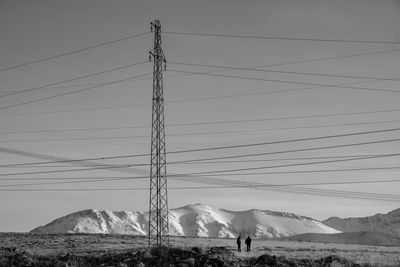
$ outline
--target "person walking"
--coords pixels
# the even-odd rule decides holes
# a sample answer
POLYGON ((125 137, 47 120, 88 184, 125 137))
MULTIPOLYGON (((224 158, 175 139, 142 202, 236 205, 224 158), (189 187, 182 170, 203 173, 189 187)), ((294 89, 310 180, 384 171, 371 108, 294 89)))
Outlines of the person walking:
POLYGON ((250 236, 248 236, 245 241, 247 248, 247 252, 251 251, 250 250, 251 244, 251 240, 250 236))
POLYGON ((237 244, 238 250, 240 253, 241 249, 241 235, 239 235, 239 237, 237 239, 237 244))

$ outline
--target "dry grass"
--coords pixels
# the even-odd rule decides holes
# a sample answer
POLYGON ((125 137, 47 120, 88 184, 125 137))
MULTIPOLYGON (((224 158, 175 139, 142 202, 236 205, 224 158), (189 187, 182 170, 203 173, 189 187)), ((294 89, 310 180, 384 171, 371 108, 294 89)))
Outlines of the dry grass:
MULTIPOLYGON (((170 241, 171 247, 182 248, 201 247, 205 248, 216 247, 225 247, 236 256, 245 260, 253 259, 265 254, 275 255, 279 257, 298 259, 307 259, 314 260, 332 255, 336 255, 366 266, 400 266, 400 247, 390 247, 319 243, 288 241, 264 240, 253 240, 252 245, 252 249, 249 253, 244 251, 240 252, 236 252, 236 240, 232 239, 200 238, 178 237, 171 237, 170 241)), ((14 247, 27 250, 36 255, 56 255, 62 253, 72 253, 75 255, 93 255, 113 252, 117 253, 129 250, 138 250, 147 247, 147 241, 146 237, 121 235, 62 234, 58 235, 41 235, 6 233, 0 233, 0 248, 9 247, 14 247)))
POLYGON ((202 246, 206 247, 211 245, 220 246, 224 246, 231 249, 236 254, 241 257, 257 257, 266 253, 278 256, 284 256, 288 258, 293 258, 298 259, 302 258, 317 259, 322 257, 326 257, 330 255, 336 255, 361 264, 371 264, 371 266, 400 266, 400 247, 369 246, 363 245, 343 244, 323 243, 288 241, 268 240, 252 240, 252 250, 249 252, 236 252, 236 242, 232 239, 197 238, 172 238, 172 245, 186 247, 195 246, 202 246))

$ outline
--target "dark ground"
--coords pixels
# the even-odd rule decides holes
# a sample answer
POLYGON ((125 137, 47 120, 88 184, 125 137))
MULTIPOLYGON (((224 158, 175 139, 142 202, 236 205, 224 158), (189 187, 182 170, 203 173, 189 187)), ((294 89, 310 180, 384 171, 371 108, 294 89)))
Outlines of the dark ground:
POLYGON ((171 238, 171 247, 151 250, 147 246, 147 238, 138 236, 93 234, 33 234, 11 233, 0 233, 0 266, 66 266, 111 266, 121 267, 132 266, 294 266, 379 266, 368 264, 358 265, 350 260, 344 259, 334 254, 320 257, 311 257, 307 254, 302 254, 300 249, 295 258, 288 254, 276 254, 271 250, 264 250, 262 254, 239 252, 232 246, 219 246, 224 242, 234 242, 230 240, 225 240, 212 242, 208 239, 171 238), (197 242, 198 246, 193 246, 193 239, 197 242))

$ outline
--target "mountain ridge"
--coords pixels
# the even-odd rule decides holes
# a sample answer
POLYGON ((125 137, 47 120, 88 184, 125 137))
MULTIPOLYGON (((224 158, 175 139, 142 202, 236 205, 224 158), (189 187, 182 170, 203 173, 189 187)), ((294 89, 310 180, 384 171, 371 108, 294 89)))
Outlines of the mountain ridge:
MULTIPOLYGON (((256 238, 269 238, 282 237, 297 234, 313 232, 318 233, 336 233, 340 232, 312 218, 298 215, 292 213, 253 209, 242 211, 233 211, 211 207, 203 204, 198 203, 194 205, 188 205, 178 208, 169 210, 169 221, 170 235, 183 236, 232 238, 241 235, 250 235, 256 238)), ((148 212, 142 212, 120 211, 115 212, 93 209, 85 209, 56 219, 46 225, 37 227, 30 232, 35 233, 93 233, 116 234, 146 235, 148 231, 148 212)))
POLYGON ((281 240, 285 240, 305 242, 333 243, 340 244, 357 244, 375 246, 399 246, 400 242, 400 238, 390 235, 378 232, 366 232, 363 231, 359 232, 346 232, 334 234, 326 234, 308 233, 296 235, 280 238, 281 240))
POLYGON ((379 232, 393 236, 400 237, 400 208, 399 208, 384 214, 379 213, 371 216, 363 217, 353 217, 347 218, 331 217, 326 220, 321 221, 326 225, 343 232, 357 232, 361 231, 370 232, 379 232))

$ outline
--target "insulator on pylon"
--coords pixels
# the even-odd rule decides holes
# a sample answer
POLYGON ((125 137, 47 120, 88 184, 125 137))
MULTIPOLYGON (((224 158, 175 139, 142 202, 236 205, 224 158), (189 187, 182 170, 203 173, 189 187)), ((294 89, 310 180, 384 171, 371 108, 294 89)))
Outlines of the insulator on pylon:
POLYGON ((151 62, 151 54, 149 54, 149 62, 151 62))
POLYGON ((153 28, 152 23, 150 29, 151 27, 150 31, 151 29, 151 32, 153 32, 153 28))
POLYGON ((166 62, 164 62, 164 71, 166 71, 166 62))

